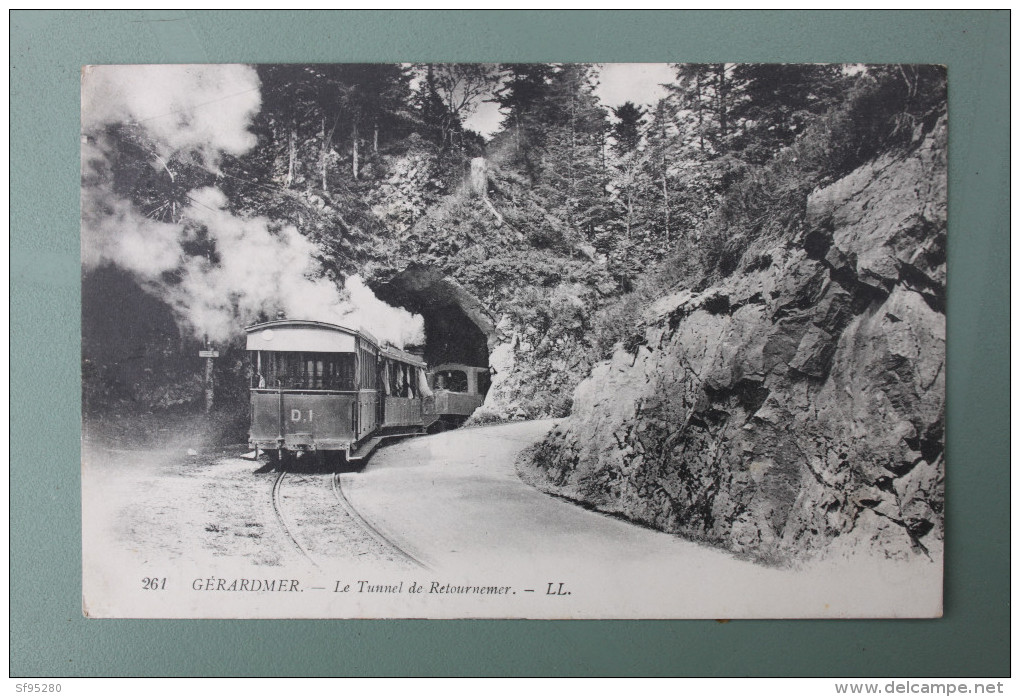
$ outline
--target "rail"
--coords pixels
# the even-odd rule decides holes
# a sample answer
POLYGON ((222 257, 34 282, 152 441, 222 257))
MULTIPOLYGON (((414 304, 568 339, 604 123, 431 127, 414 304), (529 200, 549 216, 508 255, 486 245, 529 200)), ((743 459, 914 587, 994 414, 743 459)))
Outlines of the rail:
POLYGON ((272 505, 285 535, 291 542, 311 564, 317 568, 320 568, 308 551, 298 540, 294 533, 288 518, 284 513, 281 493, 284 481, 288 473, 282 470, 277 478, 272 489, 272 505))
POLYGON ((402 548, 368 521, 365 517, 360 514, 350 501, 343 489, 341 474, 335 473, 332 479, 332 489, 338 503, 350 517, 354 519, 363 529, 379 543, 387 547, 399 556, 423 569, 429 569, 427 565, 402 548))

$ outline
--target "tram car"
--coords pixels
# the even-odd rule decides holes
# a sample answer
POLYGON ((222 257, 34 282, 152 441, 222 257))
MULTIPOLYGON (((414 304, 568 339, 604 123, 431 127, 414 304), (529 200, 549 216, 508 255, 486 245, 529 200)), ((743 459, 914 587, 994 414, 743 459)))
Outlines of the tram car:
POLYGON ((431 378, 421 357, 380 343, 368 333, 329 323, 307 320, 280 319, 246 327, 251 374, 250 397, 251 407, 250 446, 265 453, 275 464, 296 453, 315 453, 319 458, 356 462, 367 457, 378 444, 387 438, 423 434, 435 425, 459 425, 473 411, 456 390, 448 389, 451 372, 461 371, 470 385, 478 386, 477 370, 488 376, 487 370, 446 364, 431 378), (431 380, 443 385, 436 394, 430 386, 431 380))
POLYGON ((429 412, 435 415, 435 426, 429 430, 439 430, 460 426, 483 403, 491 381, 489 369, 455 363, 445 363, 437 366, 428 373, 433 396, 425 401, 431 405, 429 412))

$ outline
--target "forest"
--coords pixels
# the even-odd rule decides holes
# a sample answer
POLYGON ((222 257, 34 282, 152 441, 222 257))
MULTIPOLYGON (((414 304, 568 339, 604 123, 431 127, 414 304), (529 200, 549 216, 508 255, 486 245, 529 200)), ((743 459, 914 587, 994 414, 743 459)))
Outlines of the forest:
MULTIPOLYGON (((604 106, 597 94, 600 66, 589 64, 362 64, 163 67, 150 75, 111 72, 95 81, 95 101, 83 100, 82 170, 83 410, 91 433, 110 440, 157 439, 172 419, 198 424, 202 406, 202 364, 196 353, 208 340, 218 346, 216 415, 209 438, 243 441, 246 379, 241 327, 277 313, 317 312, 311 305, 356 306, 408 267, 426 268, 466 288, 492 320, 489 348, 500 376, 477 422, 569 415, 575 388, 598 362, 643 343, 644 312, 656 299, 679 290, 701 291, 727 278, 771 265, 770 247, 804 232, 807 196, 883 153, 910 149, 945 113, 945 70, 930 66, 730 64, 677 64, 658 103, 604 106), (496 133, 482 135, 466 125, 482 104, 497 104, 502 120, 496 133)), ((393 343, 419 343, 428 336, 406 328, 393 332, 393 343)), ((402 309, 392 321, 413 326, 415 320, 402 309)))

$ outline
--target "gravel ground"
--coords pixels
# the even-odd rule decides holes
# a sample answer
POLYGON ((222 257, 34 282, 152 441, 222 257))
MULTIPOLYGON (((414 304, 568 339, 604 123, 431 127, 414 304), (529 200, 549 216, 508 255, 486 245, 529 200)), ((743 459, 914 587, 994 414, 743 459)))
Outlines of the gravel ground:
MULTIPOLYGON (((143 564, 160 564, 174 560, 230 562, 234 560, 255 566, 295 568, 311 563, 286 534, 272 504, 272 491, 279 473, 261 471, 266 464, 237 457, 244 449, 243 445, 216 451, 142 450, 113 450, 90 447, 83 454, 83 509, 90 540, 105 550, 127 553, 143 564)), ((393 553, 369 534, 336 502, 329 474, 289 474, 281 487, 280 501, 284 515, 294 535, 317 566, 346 561, 400 561, 393 553)))
POLYGON ((406 564, 405 560, 391 548, 373 537, 339 503, 332 487, 332 475, 294 473, 287 476, 281 489, 280 498, 288 524, 297 540, 316 563, 323 564, 338 560, 367 561, 383 561, 389 564, 406 564))
POLYGON ((272 493, 279 474, 261 471, 265 463, 239 458, 243 446, 202 451, 85 449, 83 461, 83 602, 86 613, 102 617, 492 617, 590 618, 932 616, 941 605, 941 567, 856 562, 793 571, 767 568, 735 558, 728 553, 606 516, 539 492, 521 481, 513 467, 517 454, 548 431, 551 421, 459 430, 401 442, 378 451, 363 471, 341 475, 348 500, 378 531, 428 567, 419 568, 352 518, 334 495, 330 474, 292 471, 283 481, 279 501, 295 544, 274 510, 272 493), (229 584, 238 579, 286 579, 301 586, 298 593, 195 593, 194 580, 229 584), (417 597, 402 591, 336 592, 339 583, 377 587, 416 582, 429 589, 417 597), (473 585, 508 588, 507 595, 457 595, 431 589, 473 585), (140 590, 147 578, 169 579, 165 593, 140 590))

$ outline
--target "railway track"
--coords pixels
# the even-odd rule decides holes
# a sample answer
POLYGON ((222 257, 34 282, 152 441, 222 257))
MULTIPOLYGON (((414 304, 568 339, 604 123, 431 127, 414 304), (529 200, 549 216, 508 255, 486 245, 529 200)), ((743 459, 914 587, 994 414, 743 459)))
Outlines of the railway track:
POLYGON ((289 473, 286 471, 281 471, 274 483, 272 491, 272 504, 276 515, 286 536, 290 541, 311 564, 319 569, 319 566, 305 547, 297 538, 294 532, 295 527, 288 517, 284 512, 284 508, 282 495, 283 483, 289 473))
POLYGON ((381 560, 398 559, 421 568, 428 568, 425 564, 402 548, 378 529, 357 511, 344 492, 340 474, 331 474, 327 485, 323 475, 294 475, 286 470, 279 474, 274 482, 271 498, 275 515, 289 543, 314 567, 321 570, 326 562, 358 556, 376 557, 381 560))
POLYGON ((342 480, 339 473, 335 473, 332 477, 332 487, 333 493, 340 507, 370 535, 378 542, 387 547, 400 557, 423 569, 428 569, 427 565, 403 549, 373 525, 356 510, 344 492, 342 480))

